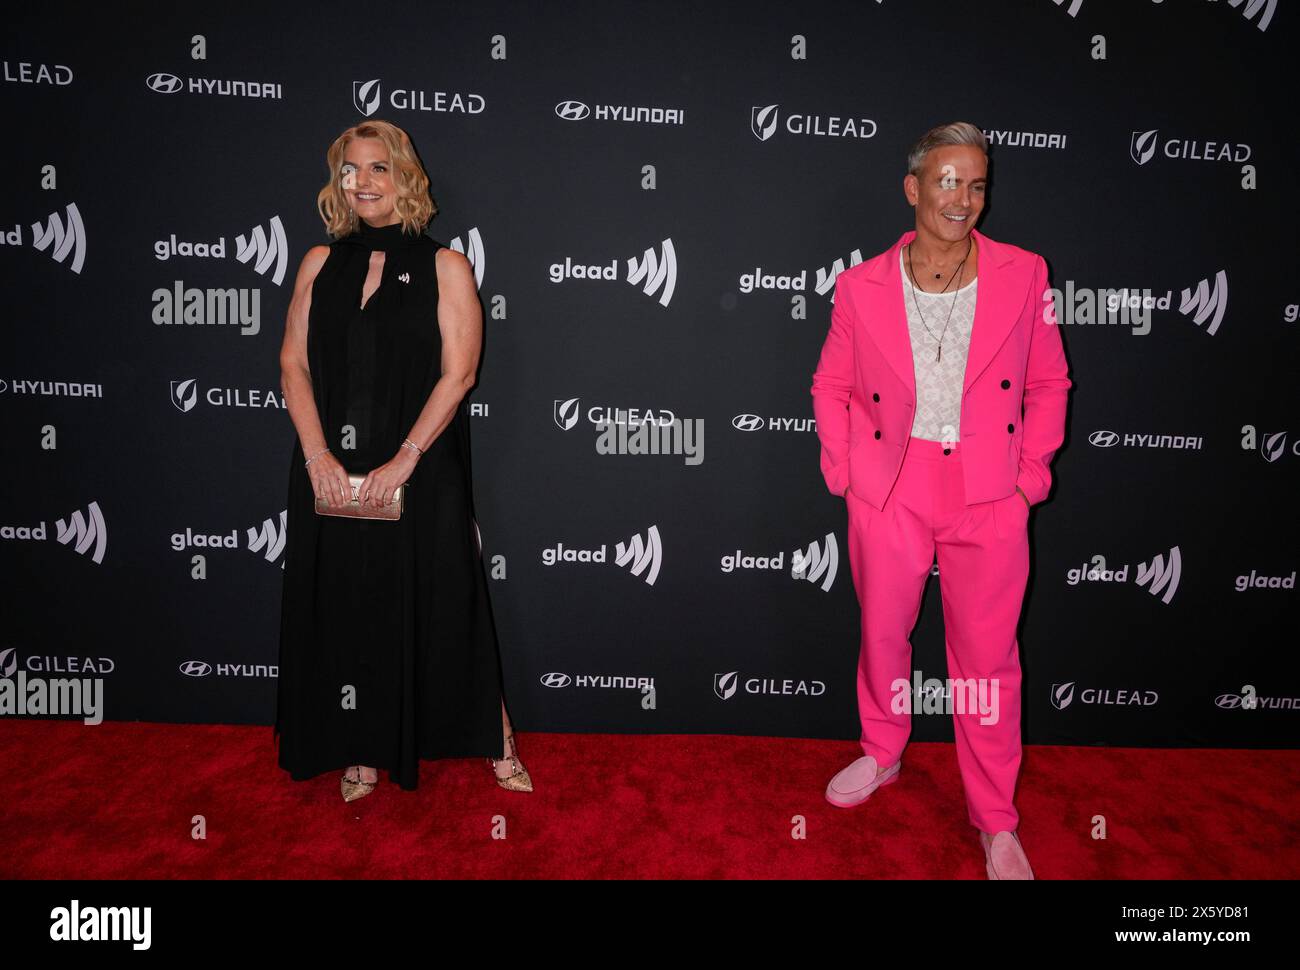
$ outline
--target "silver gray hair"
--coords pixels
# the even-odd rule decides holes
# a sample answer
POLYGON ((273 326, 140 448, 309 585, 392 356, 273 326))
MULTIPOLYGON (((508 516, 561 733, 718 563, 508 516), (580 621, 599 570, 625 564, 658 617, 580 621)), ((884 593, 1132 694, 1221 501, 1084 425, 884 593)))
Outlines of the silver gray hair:
POLYGON ((974 125, 966 122, 954 122, 934 127, 923 135, 914 145, 908 155, 908 174, 917 175, 921 172, 926 155, 934 148, 955 145, 969 145, 979 148, 987 157, 988 151, 987 140, 981 129, 974 125))

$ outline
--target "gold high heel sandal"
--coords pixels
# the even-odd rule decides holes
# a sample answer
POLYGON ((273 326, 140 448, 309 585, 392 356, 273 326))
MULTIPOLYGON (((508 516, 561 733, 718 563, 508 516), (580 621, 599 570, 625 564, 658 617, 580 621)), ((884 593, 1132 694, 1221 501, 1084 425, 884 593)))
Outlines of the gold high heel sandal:
POLYGON ((345 802, 351 802, 367 795, 374 791, 377 785, 378 777, 375 782, 365 782, 360 780, 360 766, 354 766, 357 770, 357 776, 356 780, 349 779, 347 773, 351 771, 351 767, 345 772, 341 780, 341 793, 345 802))
POLYGON ((505 758, 497 760, 487 758, 499 786, 512 791, 529 792, 534 791, 530 776, 527 770, 518 759, 513 732, 506 739, 506 743, 509 753, 505 758), (500 760, 507 760, 511 762, 512 768, 511 774, 505 777, 496 775, 496 767, 500 760))

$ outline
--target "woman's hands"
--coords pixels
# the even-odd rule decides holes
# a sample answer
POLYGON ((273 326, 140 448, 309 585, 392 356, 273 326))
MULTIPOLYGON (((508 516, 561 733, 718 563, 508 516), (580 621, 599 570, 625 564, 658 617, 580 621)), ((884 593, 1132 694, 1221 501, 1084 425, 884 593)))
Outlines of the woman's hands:
POLYGON ((328 506, 332 508, 342 507, 351 500, 351 490, 346 471, 332 453, 326 452, 311 461, 307 468, 314 494, 317 499, 324 498, 328 506))
POLYGON ((396 455, 386 463, 368 473, 359 490, 359 498, 362 504, 369 502, 376 507, 384 507, 391 504, 394 491, 409 479, 418 462, 420 455, 412 449, 401 447, 396 455))

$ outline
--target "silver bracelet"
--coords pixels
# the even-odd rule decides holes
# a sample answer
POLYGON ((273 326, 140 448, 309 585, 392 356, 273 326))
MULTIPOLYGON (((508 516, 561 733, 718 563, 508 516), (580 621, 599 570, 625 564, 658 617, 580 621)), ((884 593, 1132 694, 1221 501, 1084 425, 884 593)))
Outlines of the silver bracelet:
POLYGON ((309 458, 304 462, 304 467, 309 467, 310 463, 323 454, 329 452, 330 448, 326 447, 309 458))
POLYGON ((408 446, 417 452, 418 455, 422 456, 425 452, 415 444, 412 440, 408 438, 403 441, 403 446, 408 446))

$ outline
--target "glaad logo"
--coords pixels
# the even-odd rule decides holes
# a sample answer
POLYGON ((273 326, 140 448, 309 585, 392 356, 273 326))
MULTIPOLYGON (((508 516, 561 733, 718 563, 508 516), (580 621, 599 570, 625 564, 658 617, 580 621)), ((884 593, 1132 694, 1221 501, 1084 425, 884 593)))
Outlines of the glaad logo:
POLYGON ((1294 570, 1287 576, 1273 576, 1257 575, 1256 571, 1252 569, 1249 575, 1241 575, 1236 578, 1234 584, 1236 591, 1243 592, 1249 589, 1289 589, 1294 590, 1296 586, 1296 571, 1294 570))
MULTIPOLYGON (((1044 311, 1044 319, 1050 324, 1093 325, 1133 324, 1132 334, 1143 335, 1150 331, 1151 310, 1169 310, 1172 305, 1172 288, 1159 295, 1148 289, 1075 287, 1072 279, 1063 291, 1052 288, 1053 301, 1044 311), (1065 313, 1059 321, 1052 308, 1056 303, 1062 303, 1065 313), (1102 306, 1106 312, 1104 316, 1099 312, 1102 306)), ((1181 289, 1178 309, 1184 316, 1191 315, 1194 323, 1212 336, 1216 333, 1226 313, 1228 286, 1226 271, 1218 270, 1212 280, 1203 278, 1193 286, 1181 289)))
POLYGON ((732 420, 732 425, 736 430, 744 432, 754 432, 762 430, 777 431, 816 432, 815 418, 764 417, 750 413, 743 413, 735 416, 732 420))
POLYGON ((1054 4, 1059 7, 1068 2, 1068 7, 1067 12, 1070 17, 1076 17, 1082 5, 1083 0, 1053 0, 1054 4))
POLYGON ((1161 146, 1159 142, 1159 128, 1145 131, 1131 131, 1130 156, 1137 165, 1146 165, 1154 156, 1159 148, 1165 157, 1173 160, 1224 161, 1243 163, 1249 160, 1252 153, 1251 146, 1245 143, 1215 142, 1211 141, 1205 142, 1168 137, 1161 146))
POLYGON ((486 256, 479 228, 470 228, 466 234, 467 243, 458 236, 451 240, 449 248, 466 256, 473 268, 476 280, 476 286, 481 289, 485 273, 486 256))
POLYGON ((721 700, 730 700, 742 687, 746 694, 757 695, 790 696, 822 696, 825 692, 825 683, 819 680, 804 680, 782 679, 756 677, 741 679, 737 670, 725 673, 715 673, 713 680, 713 688, 715 695, 721 700))
MULTIPOLYGON (((657 253, 653 248, 646 249, 641 259, 627 258, 626 282, 640 286, 645 295, 652 296, 662 288, 658 302, 665 307, 669 305, 675 288, 677 269, 675 252, 671 239, 665 239, 661 244, 661 252, 657 253)), ((613 281, 618 279, 618 259, 613 259, 607 264, 588 264, 574 263, 572 257, 566 257, 564 263, 553 263, 549 268, 549 280, 556 284, 575 279, 613 281)))
POLYGON ((260 275, 265 275, 273 262, 275 266, 273 281, 278 286, 282 284, 287 262, 287 242, 281 221, 278 215, 271 217, 269 234, 259 225, 254 227, 247 240, 243 234, 236 237, 237 248, 236 257, 241 263, 247 264, 250 260, 254 260, 254 269, 260 275))
MULTIPOLYGON (((615 565, 630 566, 630 572, 640 578, 644 572, 644 582, 653 586, 659 573, 662 561, 662 548, 660 535, 656 525, 650 525, 644 541, 640 534, 635 534, 627 543, 617 542, 615 550, 615 565)), ((595 549, 574 549, 564 547, 563 543, 558 543, 553 547, 547 547, 542 552, 543 565, 551 566, 562 562, 607 563, 606 543, 595 549)))
MULTIPOLYGON (((93 500, 88 506, 85 517, 79 509, 70 515, 67 522, 61 518, 56 521, 56 540, 63 545, 71 543, 78 554, 83 555, 94 545, 93 561, 98 564, 102 563, 106 547, 106 528, 101 509, 93 500)), ((46 541, 48 537, 46 524, 44 520, 33 526, 0 525, 0 539, 8 539, 32 541, 46 541)))
POLYGON ((1208 280, 1202 279, 1196 286, 1195 290, 1185 288, 1181 290, 1179 311, 1185 315, 1192 314, 1194 323, 1200 327, 1207 320, 1212 320, 1205 331, 1212 336, 1216 333, 1226 311, 1227 299, 1227 279, 1225 271, 1221 270, 1215 274, 1213 290, 1211 290, 1208 280))
MULTIPOLYGON (((79 275, 84 265, 86 249, 86 234, 79 211, 75 203, 69 203, 62 214, 55 212, 49 215, 44 225, 38 222, 31 223, 32 247, 41 252, 49 251, 49 255, 60 264, 66 263, 71 253, 71 260, 67 267, 79 275)), ((0 245, 11 246, 22 246, 21 226, 15 225, 10 231, 0 231, 0 245)))
MULTIPOLYGON (((106 548, 106 526, 100 507, 93 501, 88 505, 85 517, 79 509, 71 514, 67 523, 61 518, 56 520, 57 542, 66 545, 71 542, 76 552, 80 555, 87 554, 93 544, 94 548, 91 558, 97 565, 102 563, 106 548)), ((41 529, 43 534, 45 524, 41 522, 41 529)))
POLYGON ((833 533, 827 533, 821 546, 814 540, 805 550, 795 550, 792 556, 792 576, 815 584, 820 578, 822 591, 829 591, 837 574, 838 562, 838 547, 833 533))
MULTIPOLYGON (((264 276, 274 263, 275 270, 272 278, 277 286, 282 284, 287 264, 288 252, 286 237, 281 220, 276 214, 269 221, 269 230, 259 225, 254 227, 246 238, 242 233, 236 237, 236 258, 243 264, 253 261, 255 272, 264 276)), ((177 256, 224 259, 226 255, 224 235, 214 243, 179 241, 174 233, 166 240, 157 240, 154 245, 154 256, 162 262, 177 256)))
MULTIPOLYGON (((587 410, 587 419, 593 425, 603 428, 612 425, 636 426, 655 425, 662 428, 672 426, 676 419, 675 412, 669 409, 639 408, 622 408, 615 406, 594 405, 587 410)), ((575 427, 581 416, 580 398, 553 401, 553 421, 562 430, 567 431, 575 427)))
POLYGON ((146 87, 158 94, 175 94, 187 89, 192 94, 244 97, 271 100, 282 100, 282 84, 243 80, 236 81, 193 77, 185 79, 166 72, 155 72, 146 78, 146 87))
MULTIPOLYGON (((1242 14, 1244 19, 1250 20, 1260 9, 1264 9, 1264 14, 1256 25, 1260 32, 1266 31, 1272 19, 1276 4, 1276 0, 1245 0, 1246 6, 1242 14)), ((1243 0, 1229 0, 1229 5, 1235 9, 1242 5, 1243 0)))
MULTIPOLYGON (((252 552, 262 552, 266 562, 274 562, 281 557, 285 545, 287 529, 287 508, 279 513, 277 529, 276 519, 265 519, 260 527, 250 527, 246 529, 248 540, 248 549, 252 552)), ((280 561, 280 568, 284 569, 284 562, 280 561)))
MULTIPOLYGON (((287 404, 282 397, 273 390, 226 388, 208 388, 204 398, 208 405, 222 407, 287 409, 287 404)), ((196 405, 198 398, 197 380, 193 379, 178 381, 174 380, 170 382, 170 399, 174 406, 183 413, 191 411, 196 405)))
MULTIPOLYGON (((389 94, 388 103, 395 110, 425 111, 447 113, 479 114, 485 110, 485 99, 479 94, 395 88, 389 94)), ((353 103, 359 113, 366 117, 373 115, 383 101, 381 79, 376 78, 366 81, 352 81, 353 103)))
MULTIPOLYGON (((1099 688, 1089 687, 1078 691, 1079 703, 1087 705, 1118 706, 1155 706, 1159 700, 1158 692, 1152 690, 1099 688)), ((1067 682, 1060 684, 1052 684, 1050 696, 1052 705, 1060 711, 1069 707, 1075 699, 1077 682, 1067 682)))
MULTIPOLYGON (((1160 597, 1166 604, 1170 603, 1178 587, 1181 574, 1181 555, 1179 547, 1173 546, 1169 552, 1167 565, 1162 554, 1155 555, 1149 563, 1138 563, 1135 580, 1138 586, 1147 586, 1149 594, 1160 597)), ((1124 583, 1128 581, 1129 564, 1116 569, 1108 568, 1104 556, 1098 555, 1091 562, 1067 570, 1066 584, 1073 586, 1085 581, 1091 582, 1124 583)))
MULTIPOLYGON (((286 535, 287 510, 280 512, 278 528, 275 519, 265 519, 261 526, 246 529, 249 551, 262 553, 267 562, 275 562, 283 551, 286 535)), ((206 533, 187 527, 184 532, 173 533, 169 539, 173 551, 182 552, 188 549, 239 549, 238 529, 233 528, 227 533, 206 533)))
POLYGON ((685 110, 674 108, 597 104, 594 110, 582 101, 568 100, 557 103, 554 110, 557 117, 567 121, 581 121, 593 116, 596 121, 620 121, 629 123, 662 124, 682 125, 685 121, 685 110))
POLYGON ((677 268, 675 253, 671 239, 664 239, 661 245, 662 255, 657 255, 653 248, 646 249, 640 262, 631 257, 627 261, 627 282, 634 285, 641 284, 643 293, 652 297, 662 286, 663 290, 659 297, 660 304, 665 307, 669 306, 675 287, 677 268))
MULTIPOLYGON (((821 136, 865 139, 873 137, 877 132, 877 126, 873 119, 788 113, 785 117, 785 129, 787 133, 798 136, 821 136)), ((780 123, 779 104, 751 107, 751 131, 758 140, 767 141, 776 133, 780 123)))
POLYGON ((1121 444, 1125 447, 1166 448, 1178 450, 1199 450, 1203 448, 1203 436, 1156 434, 1146 434, 1124 433, 1121 439, 1120 434, 1109 430, 1099 430, 1089 434, 1088 441, 1095 447, 1110 448, 1121 444))
MULTIPOLYGON (((820 295, 832 294, 831 299, 834 300, 833 291, 836 279, 846 268, 844 260, 839 257, 829 268, 819 267, 816 271, 816 278, 815 291, 820 295)), ((860 249, 854 249, 850 255, 848 268, 859 265, 863 260, 860 249)))
MULTIPOLYGON (((836 575, 838 563, 838 547, 833 533, 828 533, 823 541, 824 548, 815 541, 806 549, 796 549, 792 551, 790 576, 795 579, 815 583, 820 579, 822 591, 829 591, 836 575)), ((737 570, 769 570, 778 572, 784 570, 785 550, 772 555, 764 556, 747 555, 738 549, 721 557, 720 568, 725 573, 731 573, 737 570)))
POLYGON ((622 566, 629 565, 633 575, 640 576, 645 572, 645 581, 649 586, 655 583, 660 569, 662 558, 661 542, 657 526, 653 525, 648 528, 647 538, 644 542, 639 534, 634 534, 626 545, 621 542, 616 544, 616 564, 622 566))
POLYGON ((1167 567, 1163 555, 1158 554, 1153 557, 1150 564, 1139 562, 1135 580, 1138 586, 1147 586, 1149 594, 1159 596, 1164 589, 1163 602, 1169 604, 1175 594, 1179 584, 1181 573, 1181 556, 1179 547, 1175 546, 1170 549, 1167 567))

